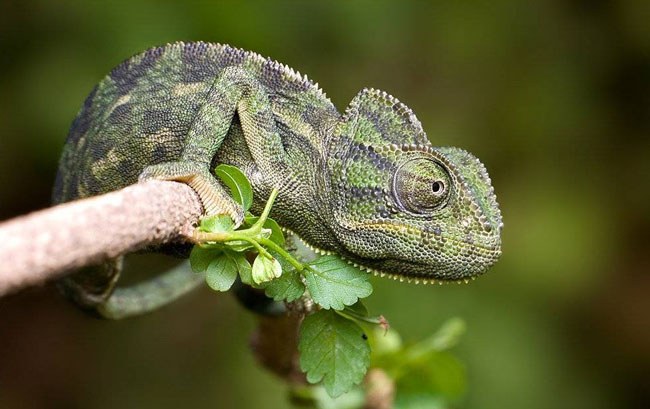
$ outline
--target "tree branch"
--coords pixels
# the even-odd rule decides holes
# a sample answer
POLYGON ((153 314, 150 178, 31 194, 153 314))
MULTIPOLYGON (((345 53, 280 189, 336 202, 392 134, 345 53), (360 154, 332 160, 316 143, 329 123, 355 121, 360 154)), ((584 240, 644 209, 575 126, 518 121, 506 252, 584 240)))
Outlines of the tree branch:
POLYGON ((186 240, 191 236, 194 225, 202 213, 202 206, 197 195, 189 186, 180 183, 163 181, 147 181, 111 193, 64 204, 15 218, 0 224, 0 296, 30 286, 61 277, 71 270, 88 265, 97 264, 120 255, 163 243, 186 240))

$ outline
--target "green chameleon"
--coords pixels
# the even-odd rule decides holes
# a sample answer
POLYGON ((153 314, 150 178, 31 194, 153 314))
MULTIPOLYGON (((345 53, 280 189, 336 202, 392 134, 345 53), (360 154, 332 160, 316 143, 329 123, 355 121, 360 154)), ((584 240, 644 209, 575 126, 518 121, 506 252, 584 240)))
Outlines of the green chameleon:
MULTIPOLYGON (((226 213, 239 225, 245 216, 211 171, 222 162, 240 168, 252 182, 255 200, 252 210, 260 211, 273 188, 280 190, 270 216, 316 250, 334 253, 372 273, 418 282, 466 281, 486 271, 499 257, 502 220, 491 182, 483 164, 468 152, 454 147, 433 147, 411 109, 383 91, 363 89, 352 101, 342 116, 318 85, 283 64, 248 51, 217 44, 179 42, 148 50, 121 63, 93 89, 73 122, 61 158, 53 194, 55 204, 116 190, 143 180, 158 179, 185 182, 200 196, 206 214, 226 213)), ((119 259, 96 271, 70 275, 62 284, 67 295, 86 308, 98 308, 110 298, 121 269, 119 259)))

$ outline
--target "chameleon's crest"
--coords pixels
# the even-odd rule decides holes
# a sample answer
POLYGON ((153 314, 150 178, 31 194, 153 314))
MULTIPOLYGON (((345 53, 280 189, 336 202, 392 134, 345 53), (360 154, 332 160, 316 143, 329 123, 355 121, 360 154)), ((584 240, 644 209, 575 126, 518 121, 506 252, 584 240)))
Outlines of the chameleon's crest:
POLYGON ((392 143, 399 144, 409 143, 418 144, 424 144, 428 143, 426 135, 422 128, 421 123, 410 109, 396 98, 383 91, 372 89, 364 89, 353 99, 346 111, 340 125, 343 129, 339 129, 334 133, 347 136, 354 142, 369 145, 392 143))

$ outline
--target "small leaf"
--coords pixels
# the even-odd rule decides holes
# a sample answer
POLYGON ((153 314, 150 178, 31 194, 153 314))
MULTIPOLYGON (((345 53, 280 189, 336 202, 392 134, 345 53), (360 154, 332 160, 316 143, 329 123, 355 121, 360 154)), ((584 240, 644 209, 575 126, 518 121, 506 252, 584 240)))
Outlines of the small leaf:
POLYGON ((435 352, 422 361, 406 363, 402 369, 402 375, 397 378, 396 386, 400 393, 405 396, 412 395, 431 395, 442 397, 446 400, 452 401, 461 397, 465 392, 467 388, 467 375, 464 365, 454 356, 447 352, 436 353, 435 352))
POLYGON ((456 345, 465 331, 465 324, 463 320, 456 317, 448 320, 442 325, 438 331, 428 338, 410 346, 406 351, 408 360, 415 361, 426 358, 426 356, 436 352, 446 351, 456 345))
POLYGON ((211 261, 206 270, 206 282, 209 287, 217 291, 227 291, 233 284, 237 276, 237 266, 233 259, 225 254, 211 261))
POLYGON ((267 296, 272 298, 276 301, 284 301, 291 302, 301 297, 305 291, 305 287, 300 277, 299 273, 292 269, 284 271, 280 277, 272 280, 265 284, 264 288, 267 296))
POLYGON ((369 313, 366 307, 361 300, 358 300, 357 302, 352 305, 345 308, 346 311, 349 311, 360 317, 368 317, 369 313))
POLYGON ((461 318, 455 317, 449 319, 443 323, 439 330, 432 336, 428 342, 432 349, 439 351, 447 350, 455 346, 459 341, 461 337, 466 331, 466 324, 461 318))
POLYGON ((192 249, 189 258, 191 269, 196 273, 203 272, 207 270, 208 266, 212 260, 219 256, 222 250, 211 248, 205 248, 195 245, 192 249))
POLYGON ((249 285, 253 285, 252 272, 252 268, 245 255, 240 253, 234 253, 230 252, 228 255, 232 258, 235 264, 240 277, 242 283, 249 285))
POLYGON ((200 230, 207 232, 219 232, 232 231, 234 227, 234 223, 230 217, 226 215, 215 215, 202 218, 200 224, 200 230))
POLYGON ((300 329, 299 349, 300 355, 300 367, 305 372, 310 383, 316 383, 322 380, 327 393, 332 397, 336 397, 348 391, 356 384, 361 382, 366 372, 370 362, 370 349, 363 330, 356 323, 341 316, 333 311, 321 310, 305 318, 300 329))
POLYGON ((216 174, 230 190, 233 198, 236 202, 242 205, 244 212, 248 211, 252 204, 253 194, 251 185, 248 179, 244 173, 236 167, 224 164, 221 164, 216 167, 215 172, 216 174))
POLYGON ((366 297, 372 293, 372 287, 368 280, 368 274, 349 264, 337 257, 332 255, 325 255, 313 261, 308 264, 309 268, 305 269, 304 275, 306 280, 306 285, 314 301, 326 309, 332 308, 337 310, 341 310, 346 306, 353 305, 360 298, 366 297))
MULTIPOLYGON (((285 242, 285 238, 281 228, 279 224, 274 220, 268 217, 263 225, 263 227, 271 230, 270 239, 278 245, 283 246, 285 242)), ((260 219, 256 216, 250 216, 245 218, 247 224, 252 225, 256 223, 260 219)))
POLYGON ((254 283, 259 284, 272 280, 272 279, 280 277, 282 273, 282 268, 280 264, 276 258, 270 259, 258 254, 253 263, 252 270, 252 278, 254 283))

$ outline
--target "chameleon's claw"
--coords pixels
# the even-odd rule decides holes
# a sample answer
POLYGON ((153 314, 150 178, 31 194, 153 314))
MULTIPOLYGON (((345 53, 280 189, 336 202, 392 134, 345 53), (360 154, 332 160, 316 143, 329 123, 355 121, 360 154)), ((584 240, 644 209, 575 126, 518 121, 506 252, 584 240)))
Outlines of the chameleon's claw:
POLYGON ((233 220, 236 229, 244 221, 244 212, 242 207, 233 200, 215 178, 205 169, 197 164, 190 162, 178 161, 180 162, 170 162, 149 166, 140 175, 139 180, 143 181, 152 179, 177 181, 188 184, 198 195, 204 208, 205 215, 213 215, 226 214, 233 220))

